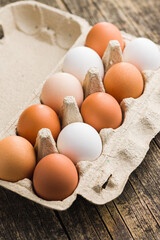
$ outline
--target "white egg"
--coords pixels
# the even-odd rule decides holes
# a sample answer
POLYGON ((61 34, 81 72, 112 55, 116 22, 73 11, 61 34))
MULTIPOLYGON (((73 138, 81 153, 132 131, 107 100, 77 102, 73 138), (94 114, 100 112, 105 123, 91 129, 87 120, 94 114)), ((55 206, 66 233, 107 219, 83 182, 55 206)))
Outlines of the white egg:
POLYGON ((127 44, 123 52, 123 59, 125 62, 129 62, 136 65, 141 71, 146 70, 156 70, 160 65, 160 52, 156 44, 150 40, 145 38, 136 38, 127 44))
POLYGON ((66 155, 68 157, 75 163, 79 162, 80 161, 92 161, 99 157, 102 151, 102 142, 100 137, 98 133, 94 128, 89 125, 85 123, 76 122, 68 125, 61 131, 58 137, 57 141, 57 145, 58 151, 62 154, 66 155))
POLYGON ((87 72, 91 67, 95 67, 98 68, 101 78, 103 78, 104 74, 104 69, 102 61, 98 54, 93 50, 89 48, 84 46, 79 46, 81 47, 72 48, 74 49, 69 50, 64 60, 63 67, 63 71, 72 74, 79 79, 82 84, 84 80, 87 72))

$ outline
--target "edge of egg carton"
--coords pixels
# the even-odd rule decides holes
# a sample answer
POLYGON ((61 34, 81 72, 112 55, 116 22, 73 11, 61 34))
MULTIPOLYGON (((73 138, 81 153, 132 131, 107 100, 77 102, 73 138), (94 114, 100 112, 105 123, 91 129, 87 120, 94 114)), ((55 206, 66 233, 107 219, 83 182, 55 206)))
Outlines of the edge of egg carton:
MULTIPOLYGON (((90 201, 96 204, 103 204, 108 202, 119 196, 121 194, 130 174, 142 161, 149 147, 149 144, 151 140, 158 132, 160 128, 159 117, 160 119, 160 98, 159 100, 160 90, 159 82, 160 74, 160 70, 154 71, 156 72, 148 71, 144 72, 146 83, 145 92, 140 98, 136 99, 129 98, 124 100, 121 105, 122 109, 127 113, 125 115, 126 119, 122 126, 115 130, 111 129, 105 129, 101 130, 100 134, 103 144, 103 151, 100 157, 96 160, 92 162, 80 162, 77 166, 80 171, 80 180, 78 186, 73 194, 64 200, 62 201, 47 201, 40 198, 33 192, 32 183, 29 179, 24 179, 15 183, 0 180, 0 185, 44 206, 54 209, 63 210, 67 209, 73 202, 78 194, 90 201), (154 86, 157 86, 156 90, 154 86)), ((24 108, 29 104, 33 104, 39 101, 39 96, 43 82, 39 89, 35 91, 30 100, 24 108)), ((43 135, 43 139, 48 138, 50 145, 49 151, 57 151, 56 146, 49 136, 50 133, 44 133, 44 132, 39 135, 43 135)), ((10 134, 14 134, 17 120, 20 114, 19 112, 10 125, 8 132, 10 134)), ((73 47, 78 45, 83 44, 87 27, 88 31, 90 26, 86 26, 84 31, 73 47)), ((122 32, 122 35, 126 43, 134 37, 126 33, 122 32)), ((61 70, 63 58, 59 63, 56 69, 50 75, 54 72, 61 70)), ((76 20, 82 22, 81 18, 75 16, 76 20)), ((10 5, 17 5, 23 3, 22 2, 12 4, 10 5)), ((36 5, 44 5, 42 4, 36 3, 36 5)), ((57 11, 62 13, 62 11, 55 9, 57 11)), ((53 10, 55 8, 47 7, 53 10)), ((47 153, 43 152, 42 156, 47 153)), ((95 79, 98 79, 97 74, 95 79)), ((39 144, 42 143, 39 139, 39 144)), ((39 149, 43 149, 41 146, 39 149)), ((67 12, 66 14, 70 16, 67 12)))

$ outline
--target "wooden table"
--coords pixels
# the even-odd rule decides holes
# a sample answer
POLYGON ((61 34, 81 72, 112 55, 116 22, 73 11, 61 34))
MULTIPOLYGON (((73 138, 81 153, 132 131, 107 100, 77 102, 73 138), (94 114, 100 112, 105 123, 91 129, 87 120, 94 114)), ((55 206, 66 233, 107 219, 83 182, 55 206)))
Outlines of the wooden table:
MULTIPOLYGON (((117 239, 115 240, 135 239, 139 240, 144 239, 149 240, 156 239, 160 239, 160 229, 159 225, 160 219, 160 188, 159 173, 160 167, 159 163, 160 155, 160 134, 158 134, 155 139, 151 142, 149 150, 143 162, 131 175, 123 193, 115 200, 103 206, 96 206, 79 197, 67 211, 61 212, 51 210, 38 205, 7 190, 0 188, 0 239, 11 240, 28 240, 32 239, 39 240, 46 240, 50 239, 63 240, 89 240, 104 240, 117 239)), ((134 35, 147 37, 160 44, 160 0, 104 0, 80 0, 40 0, 42 2, 83 17, 92 25, 100 21, 110 21, 122 30, 134 35)), ((0 0, 0 7, 15 0, 9 0, 0 0)))

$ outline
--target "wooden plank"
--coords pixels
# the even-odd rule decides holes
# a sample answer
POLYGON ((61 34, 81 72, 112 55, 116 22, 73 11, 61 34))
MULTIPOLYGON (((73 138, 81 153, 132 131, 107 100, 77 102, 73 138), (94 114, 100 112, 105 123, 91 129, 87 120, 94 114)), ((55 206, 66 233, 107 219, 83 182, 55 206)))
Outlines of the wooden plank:
POLYGON ((100 1, 99 5, 99 1, 93 0, 94 3, 97 7, 106 20, 111 22, 120 28, 120 29, 125 31, 136 36, 142 36, 147 37, 158 43, 160 43, 159 37, 160 33, 159 22, 159 14, 158 9, 160 9, 160 2, 158 1, 142 1, 136 0, 138 1, 128 0, 121 1, 117 0, 113 1, 112 0, 104 1, 100 1), (152 11, 149 10, 152 9, 152 11))
POLYGON ((12 237, 16 239, 17 235, 16 227, 15 226, 14 219, 10 216, 7 217, 8 211, 8 206, 9 206, 7 197, 6 197, 5 193, 1 187, 0 190, 0 240, 5 239, 3 240, 12 239, 12 237), (12 229, 12 231, 8 231, 8 229, 12 229))
POLYGON ((108 240, 112 239, 109 234, 106 228, 101 220, 99 215, 96 210, 94 205, 86 201, 79 197, 77 201, 66 211, 62 212, 58 212, 58 214, 71 239, 78 240, 87 240, 91 239, 104 240, 108 240))
POLYGON ((36 240, 52 239, 67 240, 68 237, 57 218, 53 210, 48 209, 34 203, 14 193, 4 189, 0 187, 0 239, 12 240, 17 240, 21 239, 26 240, 36 240))
POLYGON ((48 5, 53 7, 58 8, 64 11, 68 11, 68 9, 65 5, 61 0, 53 0, 55 1, 51 0, 53 1, 49 0, 35 0, 35 1, 47 4, 48 5))
MULTIPOLYGON (((139 28, 137 27, 136 26, 135 22, 129 19, 127 15, 126 17, 126 13, 128 13, 128 11, 124 12, 122 10, 118 5, 116 1, 108 0, 110 1, 102 1, 101 4, 98 4, 95 0, 94 3, 97 7, 103 16, 105 17, 106 21, 108 21, 116 25, 119 29, 127 32, 136 36, 139 36, 140 34, 139 28)), ((123 5, 123 8, 125 8, 125 5, 123 5)))
POLYGON ((100 216, 97 210, 95 205, 89 202, 84 199, 82 199, 84 207, 84 209, 86 212, 96 232, 101 240, 108 240, 112 239, 112 238, 108 229, 103 222, 103 221, 100 216))
POLYGON ((102 16, 97 8, 92 2, 92 0, 85 0, 77 1, 79 0, 74 1, 70 0, 62 0, 64 3, 68 8, 71 13, 78 15, 84 18, 92 25, 100 21, 104 21, 104 17, 102 16))
MULTIPOLYGON (((35 1, 43 3, 53 7, 58 8, 65 11, 67 10, 64 4, 61 0, 35 0, 35 1)), ((6 5, 7 4, 20 1, 26 1, 24 0, 0 0, 0 7, 2 7, 6 5)))
POLYGON ((147 206, 147 205, 143 199, 142 195, 141 198, 139 193, 139 198, 136 196, 138 195, 136 189, 136 184, 138 187, 138 180, 137 180, 135 185, 131 184, 131 182, 129 182, 130 184, 132 200, 131 202, 133 206, 134 212, 137 218, 141 224, 143 230, 148 239, 157 239, 156 236, 160 233, 159 230, 159 226, 155 220, 155 219, 151 213, 151 212, 147 206))
POLYGON ((154 140, 160 150, 160 131, 156 136, 154 140))
MULTIPOLYGON (((160 217, 159 213, 160 213, 160 205, 159 199, 157 202, 156 200, 148 191, 148 189, 145 189, 145 188, 139 179, 134 177, 133 180, 131 177, 132 183, 130 180, 130 184, 133 189, 133 190, 135 193, 138 204, 137 212, 139 209, 139 213, 143 212, 144 217, 146 221, 146 225, 145 229, 148 231, 152 232, 152 234, 155 238, 156 240, 156 236, 160 235, 160 224, 159 226, 160 217)), ((157 195, 156 197, 158 197, 157 195)))
POLYGON ((151 214, 154 219, 157 223, 157 227, 160 227, 160 178, 157 178, 158 173, 159 175, 160 169, 160 165, 159 165, 157 160, 160 159, 160 153, 159 149, 155 143, 156 142, 152 141, 150 150, 148 151, 146 162, 145 160, 137 170, 135 174, 130 176, 131 183, 134 188, 139 199, 146 204, 146 206, 149 210, 151 214), (135 177, 136 175, 136 179, 135 181, 135 177), (156 156, 155 154, 156 151, 156 156))
POLYGON ((97 209, 100 215, 108 229, 113 239, 122 239, 124 240, 133 239, 133 237, 131 233, 124 222, 123 221, 121 217, 120 217, 115 205, 113 201, 103 206, 97 206, 97 209))
MULTIPOLYGON (((129 182, 128 182, 122 195, 114 201, 120 215, 124 220, 131 233, 135 239, 157 239, 160 234, 159 220, 160 216, 160 202, 159 198, 160 194, 159 187, 159 179, 150 177, 152 174, 150 170, 152 168, 146 166, 146 163, 149 163, 155 167, 155 162, 157 161, 157 157, 160 157, 160 153, 159 150, 157 151, 157 147, 153 140, 152 142, 153 146, 151 145, 152 150, 149 151, 145 159, 141 165, 137 169, 133 174, 131 174, 129 182), (159 154, 154 157, 152 153, 155 149, 156 147, 156 150, 159 154)), ((155 175, 157 176, 155 172, 155 175)))
POLYGON ((125 0, 126 3, 130 4, 132 9, 134 8, 134 16, 132 13, 132 17, 137 24, 138 22, 137 26, 143 31, 143 33, 154 41, 158 43, 160 43, 160 39, 159 38, 160 34, 159 21, 160 21, 159 16, 160 5, 160 1, 142 1, 140 5, 138 0, 134 1, 128 0, 127 1, 125 0), (152 12, 151 10, 152 8, 152 12))

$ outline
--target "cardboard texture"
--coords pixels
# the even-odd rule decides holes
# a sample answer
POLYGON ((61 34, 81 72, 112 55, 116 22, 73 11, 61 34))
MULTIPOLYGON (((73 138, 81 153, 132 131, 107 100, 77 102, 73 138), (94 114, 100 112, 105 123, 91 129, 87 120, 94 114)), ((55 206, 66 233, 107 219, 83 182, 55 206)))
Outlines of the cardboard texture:
MULTIPOLYGON (((0 139, 10 135, 16 135, 16 125, 21 112, 28 106, 36 103, 40 103, 40 95, 43 84, 50 75, 57 71, 61 71, 63 60, 65 55, 70 48, 84 44, 85 38, 90 27, 86 21, 78 17, 36 2, 28 1, 11 4, 1 9, 0 10, 0 87, 1 104, 0 107, 0 139)), ((117 130, 109 129, 102 129, 100 133, 103 144, 103 151, 100 157, 92 162, 79 162, 77 166, 79 170, 79 183, 74 193, 63 201, 47 201, 40 198, 33 192, 32 183, 29 179, 24 179, 15 183, 0 180, 0 185, 46 207, 59 210, 64 210, 68 208, 76 198, 78 194, 90 201, 96 204, 104 204, 118 197, 122 192, 130 174, 142 161, 149 148, 149 144, 151 140, 160 130, 160 85, 159 81, 160 75, 160 68, 156 71, 146 71, 143 73, 145 81, 145 90, 141 97, 137 99, 128 98, 121 102, 124 118, 123 123, 117 130)), ((57 152, 56 144, 49 130, 43 129, 39 131, 35 147, 39 160, 45 155, 53 152, 57 152)), ((78 121, 82 122, 82 118, 74 98, 69 96, 64 99, 61 115, 63 127, 72 122, 78 121)), ((96 68, 93 68, 88 71, 84 84, 84 90, 85 96, 97 91, 104 91, 104 88, 100 81, 99 75, 96 68)), ((122 61, 122 55, 117 41, 111 41, 103 57, 104 66, 106 71, 113 64, 122 61)), ((134 37, 122 32, 125 42, 129 41, 134 37)))

